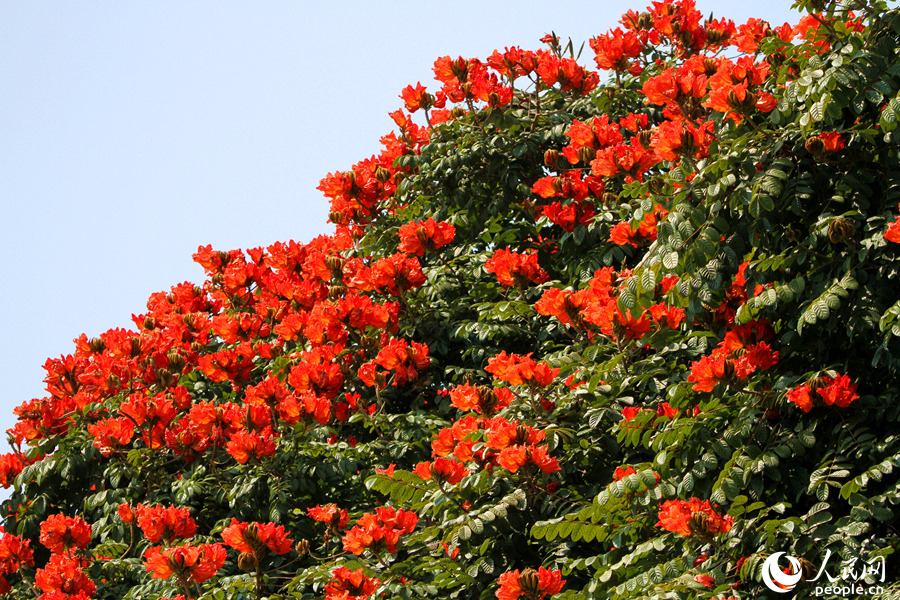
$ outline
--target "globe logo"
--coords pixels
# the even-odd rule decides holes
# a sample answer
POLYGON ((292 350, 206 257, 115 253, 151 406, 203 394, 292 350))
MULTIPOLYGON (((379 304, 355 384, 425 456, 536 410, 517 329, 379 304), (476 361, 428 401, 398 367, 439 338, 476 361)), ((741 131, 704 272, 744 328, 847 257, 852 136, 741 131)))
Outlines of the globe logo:
POLYGON ((791 591, 800 581, 803 575, 800 561, 796 558, 791 556, 785 556, 790 564, 790 573, 785 573, 778 564, 780 557, 786 553, 778 552, 771 555, 764 561, 762 571, 762 577, 766 586, 771 590, 778 593, 785 593, 791 591))

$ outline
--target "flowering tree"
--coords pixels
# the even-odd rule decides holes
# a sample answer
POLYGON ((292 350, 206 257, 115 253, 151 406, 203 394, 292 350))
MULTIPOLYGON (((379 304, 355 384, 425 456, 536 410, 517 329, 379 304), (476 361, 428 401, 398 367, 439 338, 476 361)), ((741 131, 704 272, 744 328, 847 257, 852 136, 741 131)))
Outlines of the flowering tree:
POLYGON ((0 482, 11 488, 0 546, 0 590, 17 598, 413 598, 757 598, 769 594, 763 562, 778 551, 800 558, 800 586, 847 576, 840 563, 863 565, 859 581, 898 589, 888 558, 898 546, 900 371, 900 166, 895 132, 900 111, 899 14, 881 2, 800 0, 797 25, 705 20, 690 0, 666 0, 623 16, 618 28, 591 39, 585 58, 551 34, 539 49, 505 48, 484 59, 443 57, 435 60, 436 87, 407 86, 381 153, 322 180, 336 232, 311 241, 225 252, 202 246, 193 257, 208 273, 201 285, 184 283, 152 296, 134 326, 76 340, 73 354, 46 361, 46 397, 22 403, 10 435, 15 451, 0 458, 0 482))

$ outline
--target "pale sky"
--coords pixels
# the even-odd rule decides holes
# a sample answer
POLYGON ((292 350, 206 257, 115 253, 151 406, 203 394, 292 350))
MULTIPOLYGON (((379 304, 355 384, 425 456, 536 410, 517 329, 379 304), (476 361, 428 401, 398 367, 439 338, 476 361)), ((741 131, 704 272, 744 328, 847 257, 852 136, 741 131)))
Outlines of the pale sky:
MULTIPOLYGON (((46 358, 74 352, 72 340, 84 331, 90 338, 114 327, 131 327, 130 314, 144 312, 148 296, 183 281, 201 282, 204 273, 190 258, 199 245, 211 244, 217 249, 248 248, 291 239, 304 242, 332 228, 326 223, 328 203, 315 188, 326 173, 345 169, 379 151, 379 138, 395 128, 387 113, 401 106, 400 90, 418 81, 435 91, 431 66, 442 55, 484 58, 507 45, 538 50, 540 37, 552 31, 579 44, 614 27, 625 9, 642 10, 649 2, 377 2, 28 2, 0 0, 0 241, 2 245, 0 319, 4 341, 0 348, 0 430, 14 425, 13 407, 44 394, 42 366, 46 358)), ((697 0, 699 10, 742 23, 751 15, 778 25, 800 19, 787 2, 741 3, 697 0)), ((595 68, 588 46, 580 63, 595 68)))

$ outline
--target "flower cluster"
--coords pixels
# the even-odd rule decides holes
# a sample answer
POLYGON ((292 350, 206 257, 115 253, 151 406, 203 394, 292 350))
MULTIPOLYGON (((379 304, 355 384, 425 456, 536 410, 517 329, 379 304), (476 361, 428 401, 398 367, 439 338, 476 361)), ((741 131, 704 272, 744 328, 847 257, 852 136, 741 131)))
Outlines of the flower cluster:
MULTIPOLYGON (((659 302, 635 315, 630 308, 622 312, 616 299, 631 275, 630 271, 624 270, 617 274, 610 266, 597 270, 586 288, 574 292, 568 289, 548 288, 535 305, 536 312, 554 317, 563 323, 583 331, 591 337, 597 332, 617 340, 639 340, 654 328, 678 329, 683 320, 683 309, 670 306, 664 302, 659 302)), ((675 283, 676 279, 670 278, 662 281, 658 288, 659 295, 665 295, 675 283)))
POLYGON ((767 340, 771 339, 775 333, 765 320, 758 320, 734 327, 726 333, 724 338, 710 356, 703 357, 692 364, 688 380, 694 383, 693 387, 694 391, 711 392, 717 383, 734 379, 743 381, 751 374, 758 370, 766 370, 778 363, 779 353, 770 347, 767 340))
POLYGON ((541 600, 546 597, 551 596, 560 592, 565 582, 561 577, 561 571, 554 569, 547 569, 542 566, 536 570, 529 568, 521 571, 517 570, 504 573, 498 579, 499 587, 495 594, 499 600, 516 600, 524 595, 529 600, 541 600))
POLYGON ((498 249, 485 264, 485 270, 496 275, 498 282, 505 286, 516 286, 523 288, 530 283, 537 284, 547 281, 549 277, 547 273, 538 263, 538 255, 532 252, 519 253, 505 249, 498 249))
POLYGON ((374 577, 365 576, 363 568, 351 571, 345 567, 339 567, 332 572, 332 580, 325 587, 325 600, 364 600, 370 598, 380 586, 381 581, 374 577))
POLYGON ((227 552, 221 544, 182 544, 168 547, 154 546, 147 549, 144 554, 144 559, 146 570, 152 573, 152 578, 168 579, 174 575, 181 584, 186 586, 195 582, 199 584, 213 577, 223 565, 227 557, 227 552))
POLYGON ((343 548, 347 551, 359 556, 368 549, 376 555, 385 550, 392 554, 396 554, 398 541, 401 535, 411 533, 415 528, 418 521, 417 515, 410 511, 387 506, 377 508, 375 513, 366 513, 357 521, 355 526, 346 533, 342 541, 343 548))
POLYGON ((693 535, 704 539, 720 533, 726 533, 731 530, 734 519, 728 515, 719 515, 711 506, 708 500, 702 501, 696 498, 692 498, 688 500, 668 500, 660 506, 658 526, 675 533, 685 536, 693 535))
POLYGON ((250 523, 240 522, 233 518, 230 523, 221 533, 223 540, 227 545, 243 553, 252 553, 259 556, 268 551, 278 555, 287 553, 291 550, 293 542, 289 539, 283 526, 272 523, 260 523, 254 522, 250 523))
POLYGON ((797 405, 804 412, 809 412, 812 408, 816 399, 827 405, 832 405, 842 408, 846 408, 855 400, 859 398, 856 384, 851 382, 850 378, 846 375, 840 375, 836 377, 828 376, 814 378, 804 384, 789 390, 786 395, 787 400, 797 405), (814 391, 817 396, 812 396, 814 391))

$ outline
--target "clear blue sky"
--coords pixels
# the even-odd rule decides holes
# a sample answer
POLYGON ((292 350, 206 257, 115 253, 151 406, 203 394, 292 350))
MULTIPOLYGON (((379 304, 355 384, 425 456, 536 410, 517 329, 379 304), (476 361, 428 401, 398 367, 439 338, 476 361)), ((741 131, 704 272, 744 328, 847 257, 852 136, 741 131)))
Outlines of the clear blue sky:
MULTIPOLYGON (((183 281, 201 281, 203 271, 189 258, 199 245, 212 244, 216 249, 248 248, 293 239, 304 242, 327 231, 327 202, 315 188, 326 173, 345 169, 379 151, 379 137, 395 128, 387 113, 401 106, 400 89, 418 81, 435 90, 431 68, 435 58, 446 55, 484 58, 504 46, 540 47, 539 38, 552 30, 579 43, 612 28, 625 9, 642 10, 649 2, 580 2, 530 3, 502 1, 410 2, 27 2, 0 0, 0 199, 2 236, 0 319, 4 341, 0 348, 0 430, 13 426, 12 408, 31 398, 44 397, 42 362, 73 351, 72 340, 84 331, 90 338, 113 327, 131 327, 130 314, 144 312, 147 296, 183 281)), ((742 22, 752 15, 776 24, 798 21, 786 2, 741 3, 697 0, 699 10, 742 22)), ((594 67, 588 49, 581 63, 594 67)))

